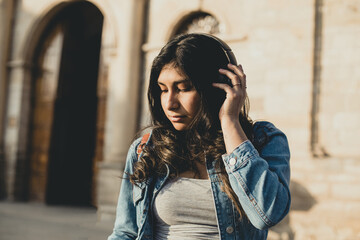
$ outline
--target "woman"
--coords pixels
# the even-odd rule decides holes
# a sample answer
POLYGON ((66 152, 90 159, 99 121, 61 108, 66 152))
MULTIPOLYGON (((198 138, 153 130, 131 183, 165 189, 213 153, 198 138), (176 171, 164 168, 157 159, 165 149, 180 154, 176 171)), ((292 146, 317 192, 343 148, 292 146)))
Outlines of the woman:
POLYGON ((289 159, 290 155, 286 136, 272 124, 268 122, 252 122, 247 114, 248 104, 246 90, 246 77, 241 65, 236 66, 229 50, 222 41, 206 34, 187 34, 176 37, 164 46, 152 65, 148 94, 148 98, 152 117, 152 129, 149 139, 145 142, 143 137, 134 141, 129 150, 118 202, 116 222, 113 233, 108 239, 192 239, 267 239, 267 228, 276 224, 288 213, 290 205, 290 193, 289 189, 290 173, 289 159))

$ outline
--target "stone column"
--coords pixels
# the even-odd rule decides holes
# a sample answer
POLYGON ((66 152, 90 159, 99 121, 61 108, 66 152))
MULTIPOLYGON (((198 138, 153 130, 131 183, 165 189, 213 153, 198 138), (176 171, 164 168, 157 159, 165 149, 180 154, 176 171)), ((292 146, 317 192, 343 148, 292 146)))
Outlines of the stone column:
POLYGON ((11 66, 8 66, 9 57, 11 53, 11 48, 12 44, 11 41, 13 36, 15 11, 16 7, 17 1, 5 0, 0 0, 0 42, 0 199, 4 198, 8 195, 7 188, 8 190, 7 173, 7 165, 5 161, 5 129, 7 102, 9 80, 8 68, 11 66))
MULTIPOLYGON (((21 189, 23 185, 16 184, 18 175, 20 177, 25 169, 23 165, 25 158, 28 132, 28 120, 30 104, 30 94, 24 94, 27 87, 24 80, 29 73, 29 68, 27 68, 23 62, 14 61, 9 63, 9 82, 7 108, 7 117, 5 127, 5 139, 4 143, 5 147, 6 164, 7 196, 9 200, 22 199, 24 198, 21 196, 16 196, 16 188, 21 189)), ((22 191, 17 192, 22 195, 22 191)))
MULTIPOLYGON (((117 34, 118 36, 116 53, 112 56, 102 54, 103 61, 108 65, 108 96, 106 114, 105 127, 104 160, 97 165, 98 170, 97 197, 99 219, 113 221, 119 192, 122 173, 124 166, 128 149, 133 139, 137 129, 138 113, 138 107, 141 61, 141 47, 143 28, 143 13, 145 1, 138 0, 134 1, 125 0, 121 1, 110 1, 113 8, 112 11, 116 13, 117 34)), ((106 38, 102 41, 106 43, 106 38)), ((104 33, 105 37, 108 35, 104 33)))

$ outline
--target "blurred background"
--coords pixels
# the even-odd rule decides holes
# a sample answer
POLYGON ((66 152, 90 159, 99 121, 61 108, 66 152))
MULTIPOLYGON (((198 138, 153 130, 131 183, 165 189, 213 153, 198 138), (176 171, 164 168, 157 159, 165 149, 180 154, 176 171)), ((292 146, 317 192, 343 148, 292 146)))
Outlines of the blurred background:
POLYGON ((0 198, 3 202, 62 206, 95 207, 97 221, 112 229, 123 168, 128 148, 136 133, 149 123, 146 95, 150 64, 164 44, 175 35, 187 32, 204 32, 214 34, 228 43, 246 72, 251 106, 250 115, 253 120, 269 120, 286 133, 290 144, 292 177, 291 185, 292 203, 290 214, 277 226, 271 229, 268 239, 360 239, 360 22, 360 0, 261 0, 257 1, 241 0, 103 0, 83 1, 39 0, 0 0, 0 198))

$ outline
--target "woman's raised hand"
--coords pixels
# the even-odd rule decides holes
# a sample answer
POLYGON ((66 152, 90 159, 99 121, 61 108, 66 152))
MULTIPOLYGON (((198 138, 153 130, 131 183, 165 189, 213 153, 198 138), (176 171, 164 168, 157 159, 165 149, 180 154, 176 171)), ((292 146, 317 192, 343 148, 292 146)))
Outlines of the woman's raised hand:
POLYGON ((225 119, 228 121, 238 121, 241 110, 244 105, 246 97, 246 76, 241 65, 236 66, 228 63, 228 68, 231 70, 225 69, 219 69, 220 73, 227 76, 231 80, 233 87, 232 87, 227 84, 221 83, 213 83, 213 86, 222 89, 226 92, 226 98, 219 112, 219 118, 222 123, 225 119))

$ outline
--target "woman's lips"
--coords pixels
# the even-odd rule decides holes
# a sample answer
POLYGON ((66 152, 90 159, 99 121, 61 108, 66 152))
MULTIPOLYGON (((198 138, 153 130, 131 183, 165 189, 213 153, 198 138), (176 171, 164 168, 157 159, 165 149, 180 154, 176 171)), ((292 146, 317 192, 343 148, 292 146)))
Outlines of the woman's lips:
POLYGON ((169 118, 171 122, 179 122, 184 121, 182 120, 186 117, 184 116, 170 116, 169 118))

